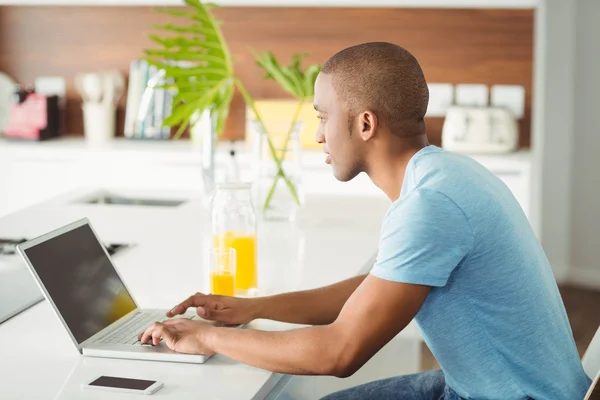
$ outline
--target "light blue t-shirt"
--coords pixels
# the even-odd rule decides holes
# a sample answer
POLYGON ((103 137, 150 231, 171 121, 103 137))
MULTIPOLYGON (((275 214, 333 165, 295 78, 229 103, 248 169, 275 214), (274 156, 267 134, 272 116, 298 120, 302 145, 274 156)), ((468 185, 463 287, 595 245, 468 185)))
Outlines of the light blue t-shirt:
POLYGON ((408 164, 400 197, 390 208, 383 222, 378 258, 370 274, 386 280, 431 286, 430 294, 415 318, 425 340, 444 372, 447 384, 464 399, 499 399, 572 400, 583 399, 591 381, 583 371, 564 306, 547 258, 518 202, 504 183, 481 165, 469 157, 445 151, 435 146, 428 146, 417 153, 408 164))

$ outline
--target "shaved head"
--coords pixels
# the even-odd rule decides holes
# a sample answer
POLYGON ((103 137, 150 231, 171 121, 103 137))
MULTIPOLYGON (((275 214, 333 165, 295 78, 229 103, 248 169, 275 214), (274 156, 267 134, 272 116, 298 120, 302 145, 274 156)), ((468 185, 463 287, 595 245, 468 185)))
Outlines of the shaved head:
POLYGON ((402 138, 414 137, 425 133, 425 124, 424 119, 429 99, 428 88, 421 68, 415 57, 407 50, 397 45, 383 42, 372 42, 349 47, 332 56, 323 66, 321 73, 332 76, 332 84, 338 98, 345 106, 348 113, 349 128, 352 133, 352 124, 357 115, 365 110, 371 111, 377 116, 379 123, 395 135, 402 138))
POLYGON ((402 47, 390 43, 374 42, 352 46, 337 53, 325 62, 316 80, 314 102, 320 122, 315 138, 317 142, 323 144, 323 150, 327 155, 326 162, 331 165, 335 177, 342 182, 350 180, 362 172, 379 175, 374 171, 396 170, 395 162, 409 152, 422 147, 428 143, 424 118, 428 103, 428 88, 421 68, 414 56, 402 47))

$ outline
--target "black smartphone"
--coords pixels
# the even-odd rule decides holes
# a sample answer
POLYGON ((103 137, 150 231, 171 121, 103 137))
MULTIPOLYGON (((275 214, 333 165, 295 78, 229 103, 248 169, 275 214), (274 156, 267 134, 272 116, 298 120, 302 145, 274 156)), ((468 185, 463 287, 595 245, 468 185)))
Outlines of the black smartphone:
POLYGON ((146 380, 108 376, 100 376, 89 383, 83 385, 84 389, 95 389, 109 391, 125 392, 129 393, 152 394, 156 392, 163 387, 162 383, 152 380, 146 380))

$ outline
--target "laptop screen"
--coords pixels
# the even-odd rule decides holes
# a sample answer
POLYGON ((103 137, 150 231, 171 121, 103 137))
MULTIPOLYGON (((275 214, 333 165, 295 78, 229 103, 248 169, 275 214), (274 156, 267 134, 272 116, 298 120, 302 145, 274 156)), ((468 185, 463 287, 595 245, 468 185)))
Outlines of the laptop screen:
POLYGON ((136 304, 123 284, 102 246, 89 225, 85 224, 72 230, 40 243, 24 251, 72 334, 77 342, 81 343, 136 308, 136 304))

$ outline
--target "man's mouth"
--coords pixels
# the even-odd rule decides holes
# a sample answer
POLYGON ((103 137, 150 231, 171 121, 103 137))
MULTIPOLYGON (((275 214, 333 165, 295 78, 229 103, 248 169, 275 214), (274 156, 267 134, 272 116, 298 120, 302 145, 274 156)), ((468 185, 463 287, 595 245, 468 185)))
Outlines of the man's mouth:
POLYGON ((330 164, 332 160, 330 155, 328 153, 325 160, 326 165, 327 164, 330 164))

